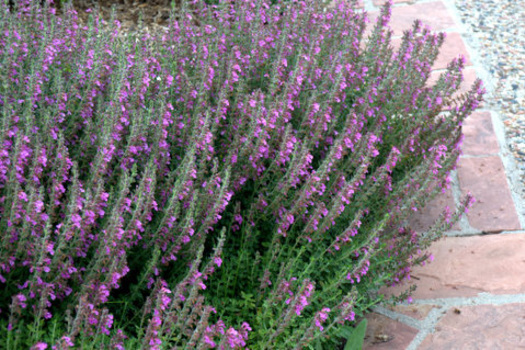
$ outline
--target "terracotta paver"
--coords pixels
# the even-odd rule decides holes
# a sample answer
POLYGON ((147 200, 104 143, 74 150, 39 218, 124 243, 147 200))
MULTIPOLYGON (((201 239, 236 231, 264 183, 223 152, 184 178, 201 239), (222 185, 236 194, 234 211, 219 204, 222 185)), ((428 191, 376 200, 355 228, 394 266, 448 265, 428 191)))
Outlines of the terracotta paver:
POLYGON ((446 68, 448 64, 452 59, 456 58, 461 55, 465 57, 466 62, 465 63, 466 66, 471 66, 472 64, 469 54, 466 47, 460 34, 456 32, 446 33, 446 37, 444 42, 440 49, 439 54, 433 67, 435 69, 442 69, 446 68))
POLYGON ((459 91, 461 93, 465 93, 470 91, 475 81, 478 77, 477 76, 474 68, 470 67, 466 67, 462 72, 464 80, 463 81, 460 86, 459 91))
MULTIPOLYGON (((393 4, 402 4, 400 3, 412 4, 416 1, 413 0, 393 0, 393 4)), ((373 0, 373 4, 376 6, 380 7, 381 6, 385 3, 385 0, 373 0)))
POLYGON ((462 130, 465 137, 462 148, 464 155, 493 155, 498 154, 500 150, 497 138, 495 134, 492 122, 491 113, 487 111, 482 112, 475 112, 468 117, 465 121, 462 130))
MULTIPOLYGON (((465 66, 471 66, 472 64, 468 52, 459 33, 451 32, 453 33, 447 33, 447 36, 439 52, 439 54, 435 62, 434 61, 433 69, 445 69, 449 63, 455 58, 457 58, 461 55, 465 56, 466 61, 465 66)), ((395 51, 397 51, 401 44, 402 40, 401 38, 397 38, 392 40, 392 46, 395 51)))
POLYGON ((397 321, 392 320, 385 316, 376 313, 372 313, 367 316, 368 323, 366 332, 365 341, 363 345, 363 350, 404 349, 410 344, 419 331, 397 321))
POLYGON ((467 214, 468 219, 471 226, 476 229, 487 232, 499 232, 505 230, 516 230, 521 228, 517 215, 505 174, 503 164, 501 160, 498 156, 491 156, 480 158, 461 158, 458 167, 458 174, 460 186, 464 195, 470 191, 477 201, 474 204, 467 214))
MULTIPOLYGON (((391 29, 394 31, 394 36, 401 36, 404 31, 411 29, 412 25, 416 19, 421 20, 424 25, 428 25, 433 31, 440 31, 457 26, 454 20, 447 10, 445 5, 440 1, 413 4, 409 6, 392 7, 392 14, 390 24, 391 29)), ((369 13, 371 24, 375 22, 379 12, 374 11, 369 13)))
MULTIPOLYGON (((477 78, 474 68, 470 67, 466 67, 462 72, 463 76, 463 81, 462 81, 458 90, 454 95, 456 97, 471 90, 473 84, 477 78)), ((441 74, 444 74, 444 71, 433 71, 431 74, 426 86, 431 86, 435 84, 438 80, 441 74)))
POLYGON ((412 296, 415 299, 427 299, 461 297, 474 297, 482 292, 500 295, 518 293, 525 293, 525 239, 525 235, 486 235, 484 236, 456 237, 448 237, 432 244, 430 250, 434 256, 434 261, 422 267, 414 267, 411 280, 398 287, 383 290, 389 293, 398 294, 415 283, 418 287, 412 296))
POLYGON ((512 350, 525 348, 525 304, 508 304, 499 306, 488 305, 454 307, 450 309, 437 325, 435 333, 428 335, 418 349, 424 350, 443 350, 486 349, 505 349, 512 350))
MULTIPOLYGON (((426 232, 434 223, 439 217, 447 206, 448 206, 452 213, 454 212, 456 205, 451 189, 443 194, 439 194, 434 199, 427 203, 423 209, 413 214, 408 221, 411 228, 418 232, 426 232)), ((460 228, 456 222, 452 228, 452 230, 459 230, 460 228)))

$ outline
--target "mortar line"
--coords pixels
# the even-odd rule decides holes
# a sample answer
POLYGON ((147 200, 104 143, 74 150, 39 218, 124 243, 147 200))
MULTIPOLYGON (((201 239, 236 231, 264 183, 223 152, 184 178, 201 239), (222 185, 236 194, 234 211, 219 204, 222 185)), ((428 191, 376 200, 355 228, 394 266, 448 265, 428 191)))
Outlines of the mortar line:
POLYGON ((466 233, 462 231, 447 231, 444 235, 444 236, 449 237, 469 237, 478 236, 503 235, 516 235, 525 234, 525 230, 521 229, 522 230, 507 230, 491 232, 481 231, 477 230, 473 232, 468 232, 466 233))
MULTIPOLYGON (((478 296, 468 297, 454 297, 444 298, 422 299, 415 299, 411 304, 405 303, 398 304, 403 306, 416 305, 430 305, 437 306, 432 309, 435 309, 445 311, 453 307, 489 305, 504 305, 521 303, 525 303, 525 294, 521 293, 513 294, 507 294, 499 295, 488 293, 478 293, 478 296)), ((392 319, 403 323, 415 329, 420 330, 426 327, 423 320, 419 320, 401 313, 389 309, 381 305, 372 307, 372 311, 379 313, 392 319)))
POLYGON ((375 312, 382 315, 394 320, 398 321, 411 327, 418 330, 423 330, 424 328, 423 321, 411 317, 391 310, 383 306, 376 306, 371 309, 375 312))
POLYGON ((425 327, 419 331, 406 349, 407 350, 417 350, 426 337, 430 334, 435 332, 435 328, 441 319, 447 312, 437 308, 433 308, 424 320, 425 327))
POLYGON ((470 297, 455 297, 445 298, 423 299, 415 299, 412 304, 423 305, 437 305, 443 307, 472 306, 483 305, 502 305, 518 303, 525 303, 525 294, 522 293, 497 295, 489 293, 478 293, 478 296, 470 297))

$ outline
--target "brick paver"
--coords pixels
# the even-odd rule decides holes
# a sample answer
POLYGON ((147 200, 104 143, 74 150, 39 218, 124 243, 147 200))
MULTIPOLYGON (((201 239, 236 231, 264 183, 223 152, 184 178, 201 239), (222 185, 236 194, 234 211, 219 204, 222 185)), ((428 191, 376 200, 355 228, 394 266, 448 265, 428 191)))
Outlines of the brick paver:
MULTIPOLYGON (((453 96, 457 97, 461 94, 467 93, 471 90, 472 86, 477 78, 477 76, 474 68, 470 67, 466 67, 462 72, 463 77, 463 81, 462 81, 458 90, 453 96)), ((444 74, 444 71, 440 70, 431 73, 431 75, 428 81, 427 86, 431 86, 435 84, 438 80, 441 74, 444 74)))
MULTIPOLYGON (((448 33, 442 46, 440 49, 438 57, 434 63, 433 68, 437 70, 446 68, 449 62, 455 58, 457 58, 461 55, 465 57, 466 60, 465 65, 470 67, 472 64, 468 52, 463 42, 459 33, 453 32, 452 33, 448 33)), ((392 40, 392 45, 393 49, 397 51, 401 45, 402 40, 401 38, 397 38, 392 40)))
POLYGON ((419 331, 402 323, 390 319, 382 315, 377 314, 373 314, 367 317, 368 323, 363 350, 380 350, 403 349, 407 347, 417 334, 419 331))
POLYGON ((525 304, 509 304, 500 306, 486 305, 454 307, 448 310, 446 314, 437 325, 435 333, 431 334, 424 340, 419 349, 429 350, 502 349, 512 350, 525 348, 525 304))
MULTIPOLYGON (((367 316, 369 320, 365 349, 449 350, 454 349, 525 349, 525 234, 517 210, 516 200, 512 195, 503 161, 505 156, 494 129, 493 118, 497 112, 487 108, 475 112, 465 120, 462 130, 464 136, 463 153, 454 176, 454 184, 450 190, 429 203, 409 220, 410 226, 420 232, 426 231, 446 206, 454 208, 456 198, 463 198, 469 191, 478 200, 458 225, 454 226, 448 234, 453 236, 433 243, 429 250, 434 256, 433 262, 413 269, 410 280, 397 287, 380 290, 387 295, 398 295, 413 283, 418 286, 412 297, 415 303, 411 305, 404 304, 386 308, 378 307, 375 312, 367 316)), ((394 0, 391 23, 395 38, 392 46, 398 47, 403 31, 410 29, 415 19, 420 19, 434 31, 447 31, 447 38, 433 67, 434 71, 428 83, 433 84, 446 67, 449 61, 461 55, 465 56, 467 68, 463 71, 464 79, 456 96, 469 91, 477 76, 474 64, 476 52, 469 51, 462 36, 460 28, 448 6, 453 6, 450 2, 419 0, 394 0)), ((364 0, 365 8, 372 9, 382 5, 383 0, 364 0)), ((379 12, 373 11, 369 15, 373 24, 379 12)))
MULTIPOLYGON (((454 20, 447 10, 444 4, 440 1, 436 1, 434 2, 428 2, 418 3, 408 6, 393 7, 390 26, 393 31, 395 36, 401 36, 405 30, 412 29, 412 25, 416 19, 421 20, 423 24, 429 26, 434 31, 441 31, 457 26, 454 20)), ((374 24, 379 12, 369 12, 369 17, 374 24)))
POLYGON ((494 295, 513 294, 525 294, 525 240, 525 235, 486 235, 482 236, 456 237, 448 237, 434 243, 430 250, 434 256, 434 261, 424 266, 414 268, 411 280, 396 288, 390 288, 389 293, 397 294, 405 290, 411 285, 416 284, 417 288, 413 295, 413 299, 428 299, 462 297, 475 297, 480 293, 490 293, 494 295))
POLYGON ((491 113, 487 111, 482 112, 475 112, 466 119, 462 128, 464 136, 464 140, 462 148, 464 154, 477 156, 484 155, 496 155, 499 153, 500 149, 495 132, 493 127, 491 113))
POLYGON ((460 56, 461 54, 465 59, 465 66, 471 66, 472 64, 469 54, 462 39, 460 34, 456 32, 447 33, 447 34, 444 42, 440 49, 440 52, 433 67, 435 69, 442 69, 446 68, 448 64, 451 60, 460 56))
POLYGON ((460 186, 464 196, 469 192, 476 198, 476 202, 467 214, 470 225, 474 228, 486 232, 500 232, 506 230, 517 230, 521 228, 506 177, 502 161, 499 156, 491 156, 479 158, 461 158, 458 167, 458 174, 460 186))
MULTIPOLYGON (((425 232, 431 227, 441 214, 444 210, 444 208, 448 206, 452 212, 456 208, 456 204, 451 190, 450 189, 443 194, 440 194, 433 199, 432 201, 428 202, 424 208, 410 217, 409 224, 411 228, 418 232, 425 232)), ((460 228, 457 223, 453 226, 452 230, 459 230, 460 228)))
MULTIPOLYGON (((398 4, 405 3, 410 4, 414 3, 414 0, 393 0, 393 4, 398 4)), ((383 5, 385 1, 386 0, 373 0, 373 4, 378 7, 383 5)))

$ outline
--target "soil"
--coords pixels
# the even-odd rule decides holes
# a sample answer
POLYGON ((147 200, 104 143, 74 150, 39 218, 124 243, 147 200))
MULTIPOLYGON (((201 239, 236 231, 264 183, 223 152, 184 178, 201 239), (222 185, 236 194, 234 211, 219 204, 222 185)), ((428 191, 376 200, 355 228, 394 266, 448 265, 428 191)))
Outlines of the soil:
MULTIPOLYGON (((168 22, 172 8, 172 0, 71 0, 73 7, 77 12, 80 24, 86 24, 90 15, 98 11, 104 21, 105 27, 110 21, 113 8, 115 9, 115 18, 120 22, 121 26, 119 30, 120 35, 125 36, 131 32, 136 32, 140 34, 148 33, 155 36, 166 32, 168 28, 168 22), (142 13, 142 27, 140 30, 139 19, 142 13)), ((51 6, 57 9, 57 14, 62 14, 66 1, 61 1, 65 4, 60 5, 59 1, 55 0, 55 4, 51 6)), ((175 0, 175 14, 180 7, 181 0, 175 0)))
POLYGON ((86 10, 91 9, 99 9, 101 16, 106 23, 110 21, 112 9, 114 6, 116 19, 121 23, 120 32, 127 33, 131 31, 136 31, 139 27, 139 16, 142 12, 142 21, 144 28, 143 30, 152 34, 157 34, 167 29, 169 16, 171 11, 171 0, 77 0, 72 1, 74 7, 78 13, 79 19, 83 22, 87 21, 89 14, 86 10))

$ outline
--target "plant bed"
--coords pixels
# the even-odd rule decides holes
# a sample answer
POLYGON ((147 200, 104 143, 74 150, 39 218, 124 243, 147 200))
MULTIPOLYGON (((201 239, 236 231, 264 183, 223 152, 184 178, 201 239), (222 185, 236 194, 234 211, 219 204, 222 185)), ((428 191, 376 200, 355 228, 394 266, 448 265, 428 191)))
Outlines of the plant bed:
MULTIPOLYGON (((6 286, 0 294, 0 348, 89 348, 284 349, 318 347, 330 349, 340 346, 369 308, 385 299, 378 289, 409 277, 411 268, 429 259, 428 246, 457 220, 472 200, 468 196, 454 212, 445 211, 429 231, 419 235, 406 224, 410 214, 447 187, 460 152, 462 122, 478 105, 484 92, 478 80, 467 94, 452 98, 462 80, 463 60, 454 60, 433 87, 426 84, 444 34, 433 34, 418 22, 405 34, 400 49, 392 52, 388 24, 391 4, 385 5, 371 34, 365 38, 366 16, 341 2, 325 11, 317 1, 262 2, 221 1, 211 6, 199 1, 185 2, 172 14, 166 33, 121 36, 113 19, 106 28, 95 11, 86 24, 79 24, 76 11, 67 5, 57 10, 31 1, 22 2, 13 12, 4 4, 0 21, 0 109, 2 125, 0 153, 0 283, 6 286)), ((407 299, 410 290, 389 301, 407 299)))

